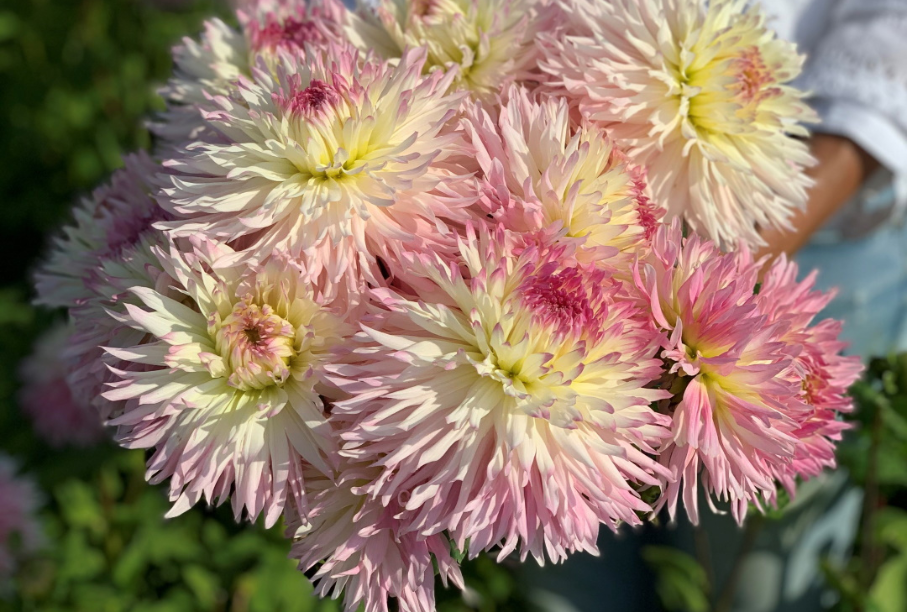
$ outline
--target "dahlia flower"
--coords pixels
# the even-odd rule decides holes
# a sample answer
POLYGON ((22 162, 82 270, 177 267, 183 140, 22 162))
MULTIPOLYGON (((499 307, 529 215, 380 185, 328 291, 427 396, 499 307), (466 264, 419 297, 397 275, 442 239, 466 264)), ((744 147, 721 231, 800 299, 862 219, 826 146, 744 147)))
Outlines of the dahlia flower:
POLYGON ((98 189, 73 210, 74 220, 53 240, 51 253, 36 275, 37 304, 53 307, 73 307, 95 296, 94 286, 98 280, 98 270, 104 262, 119 258, 123 251, 137 244, 145 234, 153 232, 151 223, 167 218, 165 211, 159 207, 151 195, 153 189, 151 182, 161 169, 144 151, 124 156, 124 167, 113 174, 109 184, 98 189))
POLYGON ((196 41, 187 37, 173 49, 174 75, 159 92, 167 104, 167 110, 159 115, 149 126, 165 146, 165 150, 196 139, 207 129, 199 107, 206 105, 210 96, 230 95, 241 77, 250 76, 257 59, 262 58, 270 65, 274 64, 280 51, 303 51, 307 45, 324 46, 329 40, 339 40, 339 23, 345 8, 334 0, 322 0, 310 3, 300 0, 268 0, 243 3, 243 9, 237 12, 242 26, 236 29, 216 18, 206 21, 200 39, 196 41))
POLYGON ((231 494, 237 520, 245 509, 252 521, 262 512, 267 526, 273 525, 281 513, 288 495, 304 508, 302 471, 307 464, 322 472, 331 474, 334 449, 320 394, 329 394, 318 376, 332 349, 346 333, 342 319, 329 308, 338 306, 309 282, 304 270, 278 252, 266 264, 240 270, 233 266, 231 250, 200 242, 192 252, 184 255, 174 248, 158 251, 160 263, 182 296, 174 300, 149 287, 131 288, 145 308, 125 304, 126 314, 116 316, 122 323, 149 335, 144 342, 127 349, 106 348, 114 358, 146 366, 144 371, 114 370, 120 378, 104 395, 107 400, 126 403, 122 413, 108 423, 117 427, 116 439, 127 448, 154 448, 148 467, 148 479, 155 484, 170 477, 171 516, 181 513, 201 499, 221 503, 231 494))
POLYGON ((803 60, 792 44, 775 38, 758 9, 746 0, 579 0, 560 3, 570 22, 570 36, 549 35, 544 45, 547 57, 542 66, 578 105, 582 115, 606 128, 626 149, 632 160, 648 168, 649 185, 656 201, 666 205, 670 216, 683 216, 690 226, 722 244, 734 246, 741 239, 751 245, 763 245, 757 229, 768 227, 788 228, 791 213, 805 204, 810 181, 802 170, 813 163, 805 143, 797 138, 808 133, 799 123, 815 121, 814 114, 802 101, 803 94, 787 84, 800 73, 803 60))
POLYGON ((374 3, 363 2, 359 12, 348 15, 344 34, 362 50, 374 50, 387 59, 402 57, 406 49, 423 48, 427 50, 426 71, 453 71, 454 86, 491 101, 501 88, 514 81, 537 80, 541 77, 537 67, 539 56, 534 40, 543 27, 551 27, 551 19, 556 15, 547 3, 537 0, 379 0, 374 3))
MULTIPOLYGON (((802 348, 786 335, 789 323, 783 316, 772 317, 760 310, 761 297, 754 294, 762 261, 753 261, 746 248, 735 254, 722 254, 715 245, 694 235, 683 240, 679 222, 661 228, 655 237, 651 254, 634 267, 636 283, 657 327, 670 335, 663 355, 671 375, 666 382, 676 394, 668 407, 672 415, 672 438, 661 448, 660 461, 674 473, 658 506, 666 504, 673 519, 680 496, 691 521, 698 522, 697 492, 699 479, 710 497, 729 502, 734 516, 741 522, 749 504, 775 500, 775 476, 789 467, 794 459, 800 424, 812 413, 802 391, 804 382, 794 359, 802 348)), ((787 301, 787 289, 776 291, 772 299, 787 301)))
POLYGON ((552 98, 541 102, 533 101, 525 89, 513 87, 507 92, 507 101, 500 110, 497 120, 479 104, 470 105, 464 126, 471 138, 483 192, 481 202, 492 216, 514 231, 529 232, 552 229, 563 231, 567 238, 582 238, 581 254, 588 260, 605 261, 616 267, 626 267, 654 233, 660 213, 643 194, 645 186, 642 172, 629 166, 624 157, 601 129, 589 126, 571 129, 567 104, 561 99, 552 98))
POLYGON ((401 521, 394 516, 401 509, 395 504, 384 505, 359 490, 377 477, 376 469, 357 466, 344 466, 338 483, 316 476, 307 478, 306 485, 312 500, 312 506, 304 516, 290 506, 288 534, 295 540, 289 557, 299 561, 299 569, 311 576, 320 597, 343 597, 344 612, 388 612, 388 598, 396 599, 397 607, 401 612, 420 612, 434 610, 435 566, 445 586, 451 581, 460 588, 464 587, 462 575, 450 552, 450 543, 444 534, 422 538, 412 533, 401 533, 401 521))
POLYGON ((35 551, 40 545, 43 539, 36 515, 40 501, 38 489, 32 480, 23 476, 17 476, 15 463, 8 456, 0 455, 0 582, 11 578, 21 557, 35 551))
POLYGON ((842 325, 840 321, 826 319, 813 326, 809 325, 832 299, 835 294, 814 290, 816 271, 798 283, 798 265, 782 258, 767 273, 757 299, 761 310, 772 322, 779 321, 788 325, 781 339, 800 350, 793 353, 795 379, 800 385, 802 397, 809 409, 798 419, 798 427, 793 434, 798 439, 792 463, 780 466, 775 476, 793 496, 797 477, 806 478, 818 475, 824 468, 835 468, 835 442, 840 440, 842 432, 850 426, 839 418, 840 414, 852 411, 854 402, 847 394, 847 389, 860 377, 863 367, 860 357, 841 355, 847 344, 839 340, 842 325))
POLYGON ((70 390, 67 380, 68 368, 64 356, 72 330, 70 326, 58 323, 36 340, 33 354, 23 361, 20 367, 20 376, 23 382, 19 397, 21 408, 30 419, 38 436, 53 447, 72 446, 88 446, 103 439, 103 430, 100 419, 89 403, 76 400, 70 390))
POLYGON ((175 236, 203 235, 214 241, 231 242, 243 237, 256 254, 285 249, 294 257, 306 253, 313 264, 323 266, 332 281, 349 274, 361 274, 378 283, 381 276, 376 258, 394 259, 394 245, 401 242, 437 244, 448 231, 441 217, 463 217, 462 204, 451 205, 441 195, 428 193, 451 173, 439 166, 454 147, 458 134, 445 129, 462 96, 446 94, 451 76, 421 76, 425 52, 415 49, 394 65, 376 62, 350 48, 300 56, 284 55, 276 76, 262 68, 255 70, 255 79, 240 81, 238 98, 218 97, 214 101, 219 108, 206 113, 208 124, 219 133, 209 141, 193 143, 180 158, 165 163, 176 173, 162 203, 179 220, 158 224, 175 236))
POLYGON ((542 253, 536 246, 521 247, 501 230, 472 232, 471 225, 458 260, 449 261, 434 253, 414 254, 406 267, 417 295, 407 297, 382 288, 374 294, 388 309, 360 335, 362 346, 355 351, 362 360, 337 367, 338 383, 351 397, 337 403, 332 412, 345 442, 342 455, 382 468, 380 478, 367 486, 368 495, 401 507, 402 533, 416 532, 425 537, 448 530, 461 550, 468 544, 471 556, 501 544, 500 559, 520 545, 521 557, 560 560, 575 549, 595 552, 599 522, 615 528, 618 522, 640 523, 637 513, 649 510, 634 487, 655 484, 668 473, 648 456, 666 435, 669 419, 650 410, 650 403, 667 395, 645 387, 662 372, 654 355, 658 337, 630 301, 619 299, 619 288, 601 268, 570 264, 566 245, 542 253))

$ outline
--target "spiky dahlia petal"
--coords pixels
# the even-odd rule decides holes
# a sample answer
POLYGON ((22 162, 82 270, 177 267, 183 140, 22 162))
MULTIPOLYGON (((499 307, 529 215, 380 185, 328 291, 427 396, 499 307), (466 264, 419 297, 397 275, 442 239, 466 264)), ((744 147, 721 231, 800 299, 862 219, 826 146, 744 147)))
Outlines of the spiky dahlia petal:
POLYGON ((230 250, 201 242, 190 252, 158 250, 159 262, 182 297, 174 299, 150 287, 132 288, 142 305, 127 304, 118 321, 147 335, 142 343, 128 348, 106 348, 115 359, 146 366, 140 370, 114 370, 120 379, 104 395, 109 401, 125 403, 121 413, 109 422, 117 428, 116 439, 126 447, 155 449, 148 463, 148 477, 153 483, 170 479, 171 514, 181 513, 203 498, 214 504, 231 496, 237 519, 245 512, 253 519, 264 513, 266 525, 274 525, 288 497, 304 508, 302 470, 308 465, 329 474, 333 468, 335 450, 330 429, 324 417, 321 394, 331 392, 323 386, 320 372, 346 330, 342 315, 330 308, 344 308, 318 292, 300 267, 278 253, 268 263, 243 270, 235 267, 230 250))
POLYGON ((589 266, 560 265, 564 247, 543 255, 533 246, 516 256, 503 229, 491 234, 481 229, 462 240, 460 260, 448 261, 434 254, 415 255, 408 266, 411 276, 425 279, 411 299, 385 290, 377 293, 389 309, 363 332, 360 360, 338 370, 338 383, 352 398, 336 403, 333 413, 345 442, 343 455, 381 467, 381 477, 369 486, 369 493, 386 503, 400 503, 406 531, 428 536, 448 529, 460 547, 469 539, 471 555, 502 544, 501 557, 520 546, 522 555, 561 560, 572 550, 594 551, 598 524, 639 523, 636 512, 646 510, 633 485, 658 483, 659 467, 647 454, 666 434, 666 418, 651 411, 648 404, 666 395, 645 385, 660 375, 660 362, 651 358, 657 338, 629 302, 616 300, 616 284, 602 271, 589 266))
POLYGON ((762 244, 757 228, 788 227, 792 212, 805 205, 809 180, 802 171, 813 162, 803 141, 796 138, 806 133, 801 123, 815 121, 815 115, 802 101, 803 94, 787 85, 799 73, 803 59, 790 43, 777 39, 757 7, 743 0, 612 0, 608 2, 584 1, 560 3, 570 22, 571 35, 547 38, 545 68, 579 107, 583 115, 605 127, 627 150, 633 160, 647 167, 650 186, 657 202, 664 203, 671 216, 682 216, 690 225, 723 245, 735 245, 740 239, 752 245, 762 244))

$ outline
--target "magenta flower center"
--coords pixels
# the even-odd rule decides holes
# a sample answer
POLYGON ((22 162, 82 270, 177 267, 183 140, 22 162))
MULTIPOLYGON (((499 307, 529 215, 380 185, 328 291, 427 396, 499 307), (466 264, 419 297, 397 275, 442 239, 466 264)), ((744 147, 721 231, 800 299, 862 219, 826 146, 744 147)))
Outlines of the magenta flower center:
POLYGON ((259 306, 253 303, 250 295, 236 305, 232 312, 222 322, 216 332, 216 345, 228 368, 230 385, 243 390, 259 389, 275 384, 282 384, 289 375, 289 362, 295 355, 295 330, 293 326, 274 312, 270 305, 259 306))
POLYGON ((528 279, 522 290, 523 302, 533 313, 540 324, 550 327, 557 332, 578 332, 589 328, 596 321, 596 315, 589 301, 587 291, 583 284, 583 276, 574 268, 568 268, 556 274, 546 275, 541 273, 528 279))
POLYGON ((339 100, 339 93, 330 85, 314 78, 307 87, 295 93, 292 97, 283 100, 283 105, 289 114, 311 117, 327 106, 333 104, 339 100))

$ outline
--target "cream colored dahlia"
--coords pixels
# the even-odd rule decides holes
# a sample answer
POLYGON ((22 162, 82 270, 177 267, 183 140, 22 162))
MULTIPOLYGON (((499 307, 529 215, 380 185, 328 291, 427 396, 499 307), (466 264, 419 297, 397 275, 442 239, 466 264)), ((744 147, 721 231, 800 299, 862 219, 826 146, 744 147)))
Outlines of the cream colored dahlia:
POLYGON ((117 427, 116 439, 125 447, 155 449, 148 463, 148 480, 156 483, 170 478, 171 515, 181 513, 203 498, 214 504, 231 496, 237 519, 246 511, 252 520, 262 513, 268 526, 279 518, 288 497, 304 508, 302 471, 308 464, 323 473, 332 474, 334 447, 321 396, 330 393, 320 374, 333 349, 350 330, 333 309, 340 307, 310 283, 304 269, 276 253, 265 266, 232 268, 232 251, 201 242, 190 254, 159 251, 160 263, 183 296, 177 301, 149 287, 133 287, 132 292, 142 301, 142 308, 127 303, 125 315, 117 316, 121 323, 146 333, 143 343, 124 349, 106 349, 117 359, 146 366, 143 370, 116 370, 120 378, 105 395, 108 400, 126 403, 122 413, 108 423, 117 427))
POLYGON ((814 114, 802 101, 803 93, 787 84, 800 73, 803 60, 792 44, 776 38, 759 9, 744 0, 574 0, 561 2, 573 35, 546 38, 544 68, 578 106, 584 116, 606 128, 627 150, 633 160, 647 167, 650 187, 656 201, 667 208, 670 216, 681 216, 695 229, 723 244, 733 245, 742 240, 752 245, 762 244, 757 230, 767 227, 788 228, 791 213, 805 204, 810 181, 802 171, 813 162, 801 137, 808 133, 800 123, 815 121, 814 114))
POLYGON ((601 128, 584 125, 575 130, 571 125, 567 103, 563 99, 551 98, 541 102, 533 100, 526 89, 513 86, 507 93, 507 101, 497 113, 497 119, 479 103, 468 104, 465 126, 474 150, 481 194, 480 205, 510 230, 520 232, 550 231, 554 235, 581 240, 580 259, 626 268, 639 251, 646 247, 655 230, 660 213, 642 193, 645 186, 641 172, 628 164, 624 156, 601 128))
POLYGON ((363 56, 350 47, 302 56, 284 55, 276 73, 260 67, 252 80, 242 80, 236 97, 217 96, 205 117, 213 135, 186 148, 178 158, 165 163, 174 173, 171 186, 160 203, 178 219, 158 225, 176 236, 203 235, 212 240, 235 244, 241 238, 251 256, 282 248, 295 257, 305 253, 328 269, 331 280, 343 276, 357 263, 371 279, 381 278, 377 258, 392 259, 398 243, 432 244, 451 236, 443 221, 465 216, 433 189, 452 173, 443 164, 455 149, 459 137, 449 125, 462 96, 447 93, 452 75, 421 76, 426 53, 414 49, 394 65, 363 56))
POLYGON ((455 71, 455 86, 468 90, 481 97, 491 98, 510 82, 530 78, 539 58, 534 39, 543 26, 550 26, 553 15, 544 2, 533 0, 380 0, 375 4, 363 3, 359 13, 348 16, 345 31, 348 38, 361 49, 374 50, 386 58, 400 58, 406 49, 421 47, 427 49, 426 71, 455 71))

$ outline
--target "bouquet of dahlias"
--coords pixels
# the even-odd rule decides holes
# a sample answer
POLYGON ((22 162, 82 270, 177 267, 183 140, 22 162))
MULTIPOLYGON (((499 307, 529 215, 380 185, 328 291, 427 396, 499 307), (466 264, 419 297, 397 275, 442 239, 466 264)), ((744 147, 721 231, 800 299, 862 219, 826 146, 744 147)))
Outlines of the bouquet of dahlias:
POLYGON ((457 559, 486 552, 559 562, 577 550, 595 553, 598 528, 640 524, 665 507, 672 519, 680 502, 695 523, 699 488, 742 521, 749 508, 774 504, 779 484, 793 494, 797 482, 832 466, 859 361, 840 356, 839 322, 813 320, 830 300, 783 258, 768 269, 752 255, 761 228, 782 227, 807 198, 809 154, 800 137, 813 116, 790 85, 802 62, 792 46, 778 40, 746 0, 382 0, 352 12, 334 1, 257 0, 238 10, 238 28, 213 18, 198 40, 187 39, 174 50, 175 74, 162 92, 168 108, 151 122, 157 148, 129 156, 109 183, 79 205, 36 278, 40 304, 68 308, 71 333, 61 355, 74 401, 98 414, 123 447, 149 449, 147 480, 168 483, 174 516, 199 503, 231 503, 237 519, 285 520, 299 564, 325 596, 342 597, 346 610, 433 609, 435 578, 463 587, 457 559))

